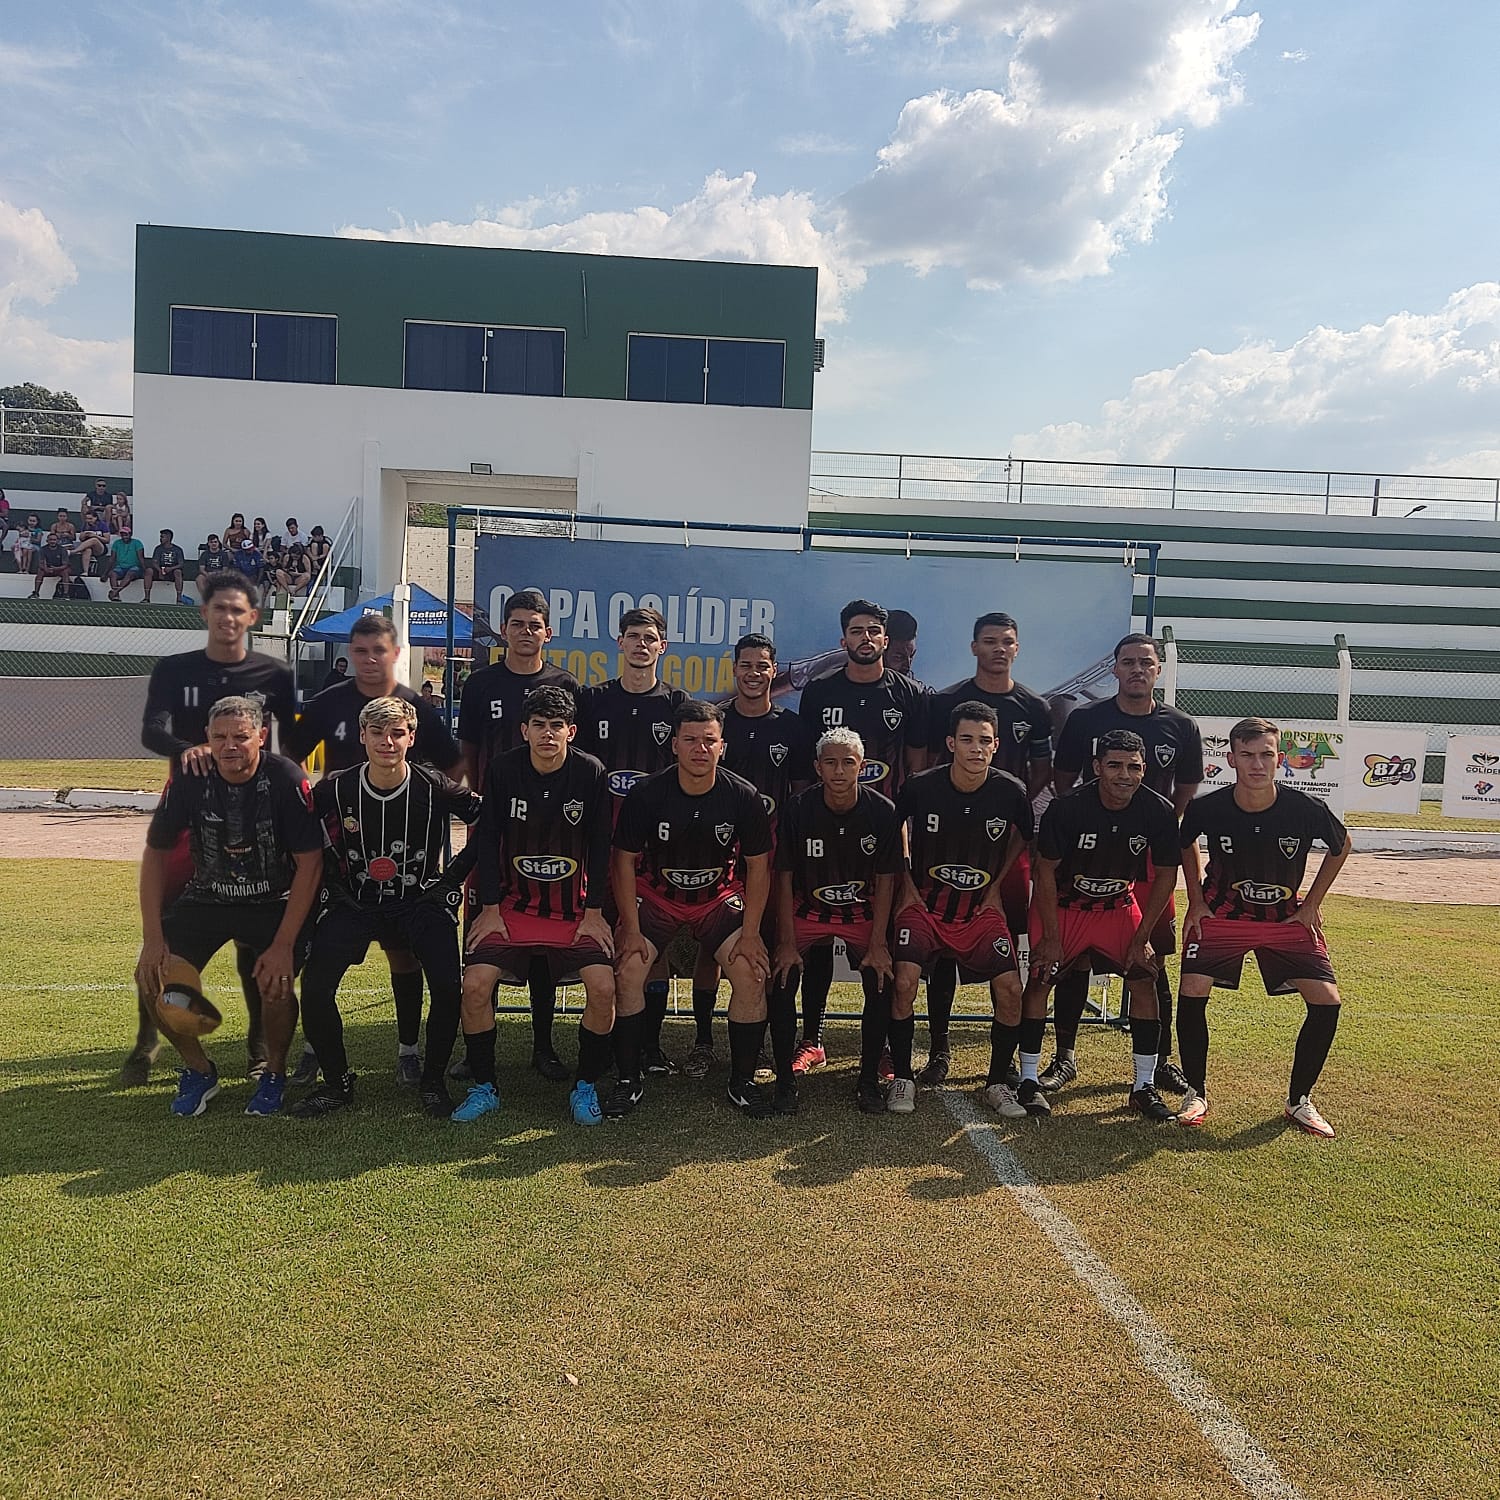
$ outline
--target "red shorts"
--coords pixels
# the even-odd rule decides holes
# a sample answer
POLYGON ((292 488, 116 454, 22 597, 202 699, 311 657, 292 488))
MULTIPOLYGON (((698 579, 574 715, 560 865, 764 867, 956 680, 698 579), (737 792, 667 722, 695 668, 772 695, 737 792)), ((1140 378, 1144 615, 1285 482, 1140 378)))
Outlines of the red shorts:
POLYGON ((185 829, 172 848, 166 854, 162 910, 172 907, 195 872, 191 844, 191 832, 185 829))
POLYGON ((965 984, 986 981, 1018 970, 1014 942, 1002 912, 986 907, 966 921, 948 923, 936 917, 924 906, 909 906, 898 913, 895 919, 894 962, 914 964, 926 968, 936 959, 947 955, 955 960, 965 984))
MULTIPOLYGON (((1061 956, 1056 972, 1059 976, 1071 970, 1080 960, 1087 959, 1089 967, 1098 972, 1126 973, 1126 957, 1139 925, 1141 912, 1133 902, 1112 909, 1088 910, 1060 906, 1058 910, 1061 956)), ((1033 906, 1029 930, 1031 951, 1034 956, 1043 931, 1039 907, 1033 906)), ((1145 977, 1155 970, 1135 969, 1130 977, 1145 977)))
POLYGON ((1031 877, 1028 851, 1024 846, 1002 880, 1000 891, 1001 908, 1011 933, 1027 932, 1027 917, 1030 903, 1031 887, 1031 877))
POLYGON ((713 901, 691 905, 663 899, 638 884, 638 909, 640 930, 660 954, 682 928, 686 928, 707 954, 716 954, 725 941, 736 933, 744 924, 744 906, 742 893, 735 891, 727 892, 713 901))
POLYGON ((548 963, 554 984, 572 981, 583 968, 600 965, 611 966, 613 960, 594 941, 576 941, 577 919, 544 917, 501 908, 509 937, 491 936, 465 955, 466 964, 492 966, 499 969, 502 981, 514 985, 526 984, 532 962, 541 958, 548 963))
POLYGON ((1335 977, 1325 941, 1300 923, 1211 918, 1204 919, 1200 933, 1184 942, 1181 973, 1208 976, 1216 987, 1238 989, 1245 954, 1254 953, 1268 995, 1296 993, 1296 980, 1314 980, 1334 984, 1335 977))
POLYGON ((844 941, 851 967, 858 968, 869 948, 873 934, 873 921, 867 920, 845 925, 832 925, 794 917, 794 943, 800 956, 823 944, 830 944, 836 939, 844 941))
MULTIPOLYGON (((1164 956, 1177 952, 1176 917, 1176 896, 1174 891, 1161 916, 1149 936, 1150 945, 1157 956, 1164 956)), ((1133 896, 1139 911, 1143 912, 1149 899, 1151 880, 1135 883, 1133 887, 1133 896)))

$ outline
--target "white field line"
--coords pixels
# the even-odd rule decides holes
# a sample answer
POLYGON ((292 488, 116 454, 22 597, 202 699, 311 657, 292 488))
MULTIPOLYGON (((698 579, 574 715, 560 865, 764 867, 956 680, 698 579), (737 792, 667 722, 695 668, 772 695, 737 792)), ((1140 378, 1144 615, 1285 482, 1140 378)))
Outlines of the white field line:
POLYGON ((1020 1160, 963 1094, 941 1090, 943 1103, 1002 1187, 1012 1194, 1021 1209, 1054 1245, 1073 1274, 1091 1291, 1103 1310, 1123 1328, 1135 1345, 1146 1368, 1161 1381, 1173 1398, 1190 1414, 1246 1494, 1258 1500, 1302 1500, 1301 1492, 1282 1474, 1270 1456, 1218 1398, 1123 1283, 1087 1243, 1074 1224, 1029 1177, 1020 1160))

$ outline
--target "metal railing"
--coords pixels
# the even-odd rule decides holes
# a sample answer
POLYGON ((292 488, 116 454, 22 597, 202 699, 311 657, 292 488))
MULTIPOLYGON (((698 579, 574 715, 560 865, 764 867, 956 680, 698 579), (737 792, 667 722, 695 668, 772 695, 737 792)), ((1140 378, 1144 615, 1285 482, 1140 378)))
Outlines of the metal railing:
POLYGON ((0 456, 29 456, 130 461, 133 456, 133 416, 128 414, 91 413, 68 409, 9 407, 0 402, 0 456))
POLYGON ((815 511, 823 500, 865 500, 885 506, 960 502, 1231 511, 1338 516, 1406 517, 1421 514, 1430 519, 1500 521, 1500 478, 1057 461, 1014 457, 974 458, 815 449, 811 456, 810 507, 815 511))

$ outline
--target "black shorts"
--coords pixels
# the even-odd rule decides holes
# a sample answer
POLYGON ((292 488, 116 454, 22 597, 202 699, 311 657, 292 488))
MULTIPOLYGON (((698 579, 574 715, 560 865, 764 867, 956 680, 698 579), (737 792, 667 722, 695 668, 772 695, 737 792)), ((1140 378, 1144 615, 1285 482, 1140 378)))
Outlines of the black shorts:
POLYGON ((457 933, 460 893, 443 891, 427 896, 379 905, 360 905, 350 900, 327 901, 319 913, 312 939, 321 961, 326 958, 352 967, 362 962, 372 941, 388 951, 410 951, 420 957, 451 946, 455 968, 458 962, 457 933))
MULTIPOLYGON (((169 950, 201 972, 216 953, 228 943, 242 944, 258 957, 272 945, 285 913, 285 902, 228 905, 205 902, 176 901, 162 913, 163 934, 169 950)), ((310 928, 305 926, 293 945, 294 973, 301 969, 308 953, 310 928)))

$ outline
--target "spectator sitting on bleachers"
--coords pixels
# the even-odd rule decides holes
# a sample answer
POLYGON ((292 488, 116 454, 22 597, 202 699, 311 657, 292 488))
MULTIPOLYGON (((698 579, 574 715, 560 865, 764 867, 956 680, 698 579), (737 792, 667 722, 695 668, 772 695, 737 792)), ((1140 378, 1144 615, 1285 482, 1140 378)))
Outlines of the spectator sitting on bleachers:
POLYGON ((44 581, 49 578, 56 579, 56 585, 52 598, 62 598, 65 593, 72 566, 70 550, 59 538, 55 528, 48 533, 46 540, 37 553, 35 566, 36 576, 31 598, 38 598, 44 581))
POLYGON ((284 540, 288 546, 293 544, 306 547, 306 538, 301 534, 298 521, 293 517, 288 517, 284 524, 284 540))
POLYGON ((308 559, 315 575, 319 571, 332 550, 331 543, 327 537, 322 526, 314 526, 306 544, 308 559))
POLYGON ((116 532, 122 525, 134 525, 133 518, 133 510, 129 497, 123 492, 116 492, 113 498, 113 503, 111 511, 111 518, 116 532))
POLYGON ((3 488, 0 488, 0 539, 11 530, 12 522, 10 505, 3 488))
POLYGON ((223 544, 232 554, 238 551, 241 542, 250 536, 249 530, 245 525, 243 513, 236 512, 231 515, 230 523, 223 533, 223 544))
POLYGON ((134 538, 130 526, 125 526, 109 546, 109 564, 102 576, 110 586, 108 597, 111 602, 118 602, 123 589, 136 579, 144 579, 147 564, 143 544, 134 538))
POLYGON ((304 594, 311 582, 312 570, 305 545, 299 541, 290 541, 283 546, 274 575, 278 586, 292 596, 304 594))
POLYGON ((17 572, 21 574, 30 573, 34 565, 36 553, 46 538, 46 533, 41 526, 37 512, 27 514, 24 524, 11 533, 10 547, 16 562, 17 572))
POLYGON ((58 541, 71 549, 78 540, 77 528, 65 507, 59 507, 50 530, 56 533, 58 541))
POLYGON ((270 539, 270 535, 268 525, 264 517, 258 516, 252 521, 251 538, 257 548, 264 554, 268 547, 270 539))
POLYGON ((154 550, 145 571, 144 584, 145 603, 150 603, 154 583, 159 580, 169 580, 175 585, 176 603, 183 604, 183 570, 185 558, 182 549, 175 544, 173 531, 164 527, 160 532, 160 542, 154 550))
POLYGON ((318 690, 320 692, 325 691, 331 687, 337 686, 348 679, 348 658, 341 655, 336 660, 332 668, 323 681, 318 690))
POLYGON ((70 550, 73 556, 82 556, 84 573, 102 571, 95 566, 108 550, 114 536, 105 511, 96 512, 86 505, 81 514, 76 544, 70 550))
POLYGON ((84 493, 81 500, 81 507, 98 509, 107 505, 112 501, 107 479, 99 478, 95 481, 92 491, 84 493))
POLYGON ((258 605, 261 601, 261 587, 264 569, 264 563, 262 555, 247 534, 235 549, 232 555, 232 566, 246 576, 256 586, 256 601, 258 605))
POLYGON ((218 534, 211 534, 199 548, 199 558, 198 565, 200 575, 223 571, 234 566, 231 552, 221 544, 218 534))

